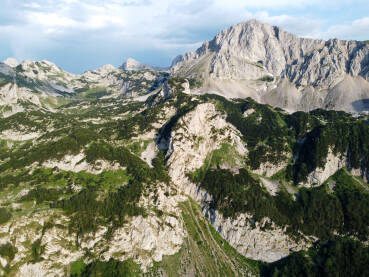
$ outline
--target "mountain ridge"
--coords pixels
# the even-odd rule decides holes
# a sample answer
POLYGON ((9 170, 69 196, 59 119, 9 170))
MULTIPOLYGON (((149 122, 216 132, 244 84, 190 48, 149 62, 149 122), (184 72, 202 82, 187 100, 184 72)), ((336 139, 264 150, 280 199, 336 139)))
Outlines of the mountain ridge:
MULTIPOLYGON (((179 76, 204 79, 204 88, 201 92, 209 91, 229 97, 251 97, 260 102, 269 104, 293 111, 300 110, 308 110, 327 107, 326 92, 340 94, 344 92, 336 87, 345 80, 346 76, 352 77, 357 86, 361 87, 362 79, 369 82, 369 45, 363 42, 355 41, 344 41, 333 39, 325 41, 306 38, 300 38, 277 27, 254 20, 235 25, 218 33, 211 41, 206 42, 197 50, 175 58, 172 65, 172 73, 179 76), (295 99, 293 103, 289 103, 285 96, 279 92, 279 88, 284 85, 287 90, 296 90, 297 93, 289 95, 295 99)), ((330 102, 330 108, 351 111, 361 111, 353 106, 351 102, 345 101, 341 98, 334 103, 330 102)), ((369 98, 369 91, 365 89, 359 93, 353 93, 352 97, 357 101, 369 98)), ((369 109, 366 104, 364 110, 369 109)))

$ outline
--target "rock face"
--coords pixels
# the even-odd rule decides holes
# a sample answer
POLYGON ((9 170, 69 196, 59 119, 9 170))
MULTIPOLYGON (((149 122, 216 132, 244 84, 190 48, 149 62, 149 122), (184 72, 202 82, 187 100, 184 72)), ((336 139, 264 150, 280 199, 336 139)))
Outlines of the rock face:
MULTIPOLYGON (((84 256, 84 250, 88 250, 94 255, 105 261, 115 258, 122 261, 131 258, 140 265, 143 272, 155 262, 161 261, 164 255, 173 255, 179 251, 187 234, 180 218, 181 210, 178 206, 178 202, 185 201, 185 197, 175 194, 166 196, 167 188, 159 188, 154 200, 154 193, 140 199, 140 206, 147 208, 154 205, 165 214, 160 217, 151 212, 145 217, 139 216, 133 217, 123 226, 115 230, 111 236, 107 236, 108 228, 102 226, 94 233, 87 234, 81 241, 81 249, 75 248, 76 235, 68 233, 68 228, 62 227, 68 225, 69 219, 59 212, 51 211, 28 212, 18 220, 12 220, 0 226, 0 231, 3 235, 0 240, 0 245, 11 243, 16 247, 17 251, 10 265, 18 264, 20 268, 16 276, 68 276, 63 268, 84 256), (40 246, 44 249, 40 261, 33 263, 28 261, 29 244, 40 240, 40 246), (53 222, 57 225, 50 228, 45 228, 40 236, 40 231, 49 222, 53 222)), ((28 192, 22 191, 16 196, 17 200, 28 192)), ((93 259, 84 261, 91 262, 93 259)))
POLYGON ((203 166, 206 157, 213 151, 219 148, 225 141, 236 146, 237 152, 241 155, 248 154, 241 141, 238 132, 233 126, 226 122, 223 115, 216 111, 215 107, 211 102, 197 105, 196 109, 181 118, 177 126, 171 135, 168 153, 168 171, 173 181, 185 194, 189 195, 201 205, 204 213, 208 218, 212 224, 227 241, 242 254, 249 258, 272 262, 288 255, 291 249, 303 249, 309 246, 309 241, 305 240, 297 242, 293 241, 289 236, 285 234, 283 229, 276 226, 271 222, 272 228, 267 230, 262 230, 265 223, 271 221, 268 219, 261 223, 257 223, 256 227, 252 225, 251 215, 246 214, 241 214, 234 220, 222 216, 219 212, 209 208, 212 196, 198 186, 194 184, 188 179, 187 174, 203 166), (203 139, 198 140, 199 136, 203 139))
POLYGON ((369 45, 358 41, 345 41, 334 39, 326 41, 300 38, 281 29, 255 20, 251 20, 234 26, 219 33, 213 40, 206 42, 197 50, 178 57, 173 61, 172 72, 179 75, 204 79, 204 91, 214 91, 230 97, 241 96, 246 97, 250 96, 259 101, 290 110, 310 110, 318 107, 338 109, 343 109, 349 111, 361 111, 369 108, 362 100, 369 98, 369 45), (348 97, 347 83, 359 89, 348 97), (228 92, 231 85, 233 92, 228 92))
POLYGON ((293 239, 286 234, 284 229, 277 226, 268 218, 264 218, 262 222, 256 222, 254 225, 251 214, 240 214, 234 219, 225 217, 218 211, 210 208, 210 203, 213 197, 205 191, 192 183, 188 182, 183 185, 185 192, 198 202, 201 206, 204 214, 209 220, 214 227, 228 243, 244 256, 251 259, 260 260, 267 262, 274 262, 288 255, 293 251, 297 251, 306 249, 310 247, 313 241, 312 239, 305 237, 297 241, 293 239), (271 227, 264 228, 269 223, 271 227))
POLYGON ((176 69, 183 63, 194 61, 202 58, 208 54, 212 56, 210 71, 211 76, 226 79, 254 79, 262 77, 266 74, 270 74, 276 76, 281 75, 285 70, 287 65, 317 48, 322 46, 325 42, 308 39, 300 39, 278 28, 254 20, 245 23, 241 23, 221 32, 210 42, 206 42, 194 53, 190 53, 183 57, 181 61, 175 64, 173 68, 176 69))
POLYGON ((309 174, 306 181, 302 185, 307 187, 318 186, 322 185, 326 180, 336 172, 342 168, 346 167, 350 170, 352 175, 356 176, 360 176, 367 182, 369 178, 368 172, 364 168, 352 169, 351 167, 346 153, 343 154, 341 153, 334 154, 332 149, 329 149, 328 154, 323 168, 319 167, 309 174))
POLYGON ((225 117, 217 112, 214 105, 210 103, 205 103, 197 106, 195 110, 189 113, 181 119, 178 124, 179 128, 172 133, 168 153, 168 157, 169 173, 174 181, 181 186, 188 181, 186 173, 196 170, 202 166, 207 155, 219 148, 224 141, 229 137, 238 147, 242 153, 246 151, 237 135, 238 131, 231 125, 226 122, 225 117), (215 135, 215 130, 222 130, 222 133, 215 135), (194 141, 194 137, 203 139, 194 141))
POLYGON ((297 242, 292 239, 286 234, 282 228, 279 228, 272 223, 272 226, 268 229, 263 229, 266 222, 267 223, 271 221, 266 217, 262 223, 257 222, 254 226, 251 224, 252 216, 247 214, 241 214, 235 219, 226 218, 216 211, 210 209, 205 211, 212 223, 212 224, 225 239, 239 252, 246 257, 267 262, 273 262, 279 260, 284 257, 289 255, 292 249, 296 251, 307 249, 312 244, 307 240, 301 240, 297 242))

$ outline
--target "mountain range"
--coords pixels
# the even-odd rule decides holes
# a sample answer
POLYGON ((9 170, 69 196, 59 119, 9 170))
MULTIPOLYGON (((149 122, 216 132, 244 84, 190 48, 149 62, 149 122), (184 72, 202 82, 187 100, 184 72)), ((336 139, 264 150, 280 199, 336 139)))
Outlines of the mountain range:
POLYGON ((251 19, 222 31, 195 51, 175 58, 170 68, 158 68, 140 63, 131 58, 118 68, 109 65, 79 74, 68 73, 49 61, 18 61, 8 58, 0 67, 0 275, 9 276, 365 276, 369 268, 369 113, 369 46, 366 42, 299 38, 276 27, 251 19))
MULTIPOLYGON (((215 93, 230 98, 245 98, 250 97, 259 102, 282 108, 290 112, 299 111, 308 111, 318 108, 341 110, 349 112, 360 112, 368 110, 369 72, 368 64, 369 56, 369 44, 365 42, 333 39, 326 41, 300 38, 281 29, 255 20, 233 26, 221 32, 210 41, 205 43, 197 50, 175 58, 170 68, 160 68, 142 64, 131 58, 119 68, 126 71, 148 70, 162 72, 169 72, 175 76, 197 79, 203 85, 194 93, 215 93)), ((0 70, 5 80, 17 75, 22 81, 29 81, 31 87, 38 84, 37 91, 55 95, 72 92, 87 86, 104 87, 110 89, 115 95, 129 92, 126 76, 118 76, 123 73, 109 64, 95 71, 89 71, 80 75, 69 74, 48 61, 39 62, 25 61, 19 64, 13 59, 1 64, 0 70)))

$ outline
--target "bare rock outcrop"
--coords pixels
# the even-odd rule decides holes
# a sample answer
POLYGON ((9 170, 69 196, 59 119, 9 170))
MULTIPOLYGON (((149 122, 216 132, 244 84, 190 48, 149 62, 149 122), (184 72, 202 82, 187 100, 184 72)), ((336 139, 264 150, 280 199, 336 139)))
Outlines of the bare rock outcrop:
POLYGON ((366 181, 368 181, 369 173, 364 167, 360 168, 352 168, 349 161, 347 153, 334 153, 330 147, 323 167, 319 167, 317 168, 307 176, 307 181, 300 184, 306 187, 319 186, 323 184, 327 179, 339 170, 346 167, 350 170, 350 173, 354 176, 360 176, 366 181))
POLYGON ((174 183, 179 187, 181 191, 190 196, 200 204, 205 215, 222 236, 226 240, 242 254, 249 258, 261 260, 270 262, 278 260, 288 255, 292 249, 304 249, 310 245, 310 241, 307 239, 296 242, 287 235, 284 229, 277 226, 266 218, 255 226, 249 214, 241 214, 235 219, 225 217, 218 211, 209 208, 212 197, 209 193, 188 179, 187 174, 203 166, 205 160, 210 153, 219 148, 224 141, 236 145, 237 152, 241 155, 247 155, 247 150, 240 139, 238 130, 228 123, 226 121, 222 114, 216 111, 214 104, 209 103, 200 104, 191 112, 180 119, 177 126, 171 135, 168 153, 168 171, 174 183), (273 226, 270 229, 264 228, 267 221, 273 226), (222 130, 220 133, 215 130, 222 130), (217 136, 213 137, 216 132, 217 136))

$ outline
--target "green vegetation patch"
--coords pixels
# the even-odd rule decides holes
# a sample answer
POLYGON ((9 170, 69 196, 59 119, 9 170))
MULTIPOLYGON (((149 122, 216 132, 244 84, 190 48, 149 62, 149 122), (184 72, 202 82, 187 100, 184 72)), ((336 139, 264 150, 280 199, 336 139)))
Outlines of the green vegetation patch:
POLYGON ((274 81, 274 77, 267 75, 262 77, 258 80, 265 82, 273 82, 274 81))
POLYGON ((350 276, 354 277, 361 276, 366 276, 369 269, 369 247, 365 246, 361 243, 348 238, 338 238, 328 241, 323 244, 317 244, 306 252, 303 251, 294 253, 283 259, 262 267, 261 276, 350 276))
POLYGON ((292 152, 291 146, 293 142, 287 124, 284 119, 284 115, 267 105, 258 104, 250 98, 243 100, 239 99, 232 101, 226 99, 220 96, 214 95, 202 95, 203 101, 211 102, 215 102, 217 109, 227 114, 226 120, 237 128, 241 133, 245 142, 247 142, 247 146, 250 151, 248 163, 252 169, 258 169, 261 163, 269 162, 273 164, 277 164, 281 161, 287 159, 286 153, 292 152), (244 112, 252 109, 255 111, 251 114, 244 117, 244 112))
POLYGON ((142 152, 144 152, 148 145, 152 140, 137 140, 139 141, 135 141, 131 144, 126 147, 132 151, 132 152, 138 156, 141 156, 142 152))
POLYGON ((82 259, 79 259, 71 264, 70 275, 73 276, 82 276, 82 275, 86 269, 87 266, 82 259))
POLYGON ((42 104, 46 105, 47 107, 56 108, 60 107, 76 100, 69 99, 71 98, 63 97, 48 96, 46 97, 39 97, 40 100, 42 104))
MULTIPOLYGON (((88 265, 83 267, 81 263, 77 264, 78 265, 77 269, 82 271, 75 272, 71 272, 71 277, 88 276, 112 277, 122 276, 127 277, 132 277, 139 276, 141 272, 139 266, 131 259, 126 260, 122 262, 112 259, 106 262, 98 261, 93 262, 88 265)), ((73 263, 72 265, 72 266, 76 263, 73 263)))
POLYGON ((13 80, 11 76, 3 74, 4 73, 0 73, 0 88, 6 85, 7 84, 12 82, 13 80))
POLYGON ((342 170, 337 172, 332 178, 336 182, 333 194, 329 192, 327 185, 310 189, 304 188, 300 189, 294 201, 288 192, 282 187, 276 196, 272 196, 262 188, 258 180, 254 179, 245 169, 240 169, 239 174, 234 174, 227 170, 221 169, 212 169, 207 171, 202 180, 191 179, 195 182, 200 182, 201 186, 209 192, 214 198, 209 207, 219 210, 226 216, 235 217, 239 213, 249 212, 254 215, 254 220, 260 221, 263 217, 268 217, 281 227, 288 226, 287 231, 297 237, 299 230, 308 235, 313 235, 322 239, 330 239, 337 233, 344 235, 351 235, 365 241, 369 236, 369 193, 365 192, 351 176, 342 176, 346 173, 342 170))
POLYGON ((141 195, 143 186, 140 182, 134 181, 122 187, 116 192, 109 193, 104 199, 99 200, 97 187, 89 187, 72 196, 72 197, 55 202, 52 205, 53 208, 60 208, 64 210, 66 214, 70 216, 71 220, 69 226, 69 231, 78 235, 81 236, 86 233, 96 231, 100 225, 105 225, 104 222, 112 222, 112 231, 117 227, 122 226, 127 216, 134 216, 144 214, 144 210, 138 207, 137 204, 141 195))
POLYGON ((0 224, 3 224, 7 222, 11 219, 12 215, 8 210, 7 208, 1 207, 0 208, 0 224))
MULTIPOLYGON (((353 168, 362 168, 369 169, 369 125, 364 121, 359 120, 353 121, 349 119, 345 119, 346 115, 342 115, 339 119, 333 119, 325 124, 317 127, 307 134, 302 144, 299 148, 298 158, 294 165, 291 165, 288 169, 288 175, 296 183, 305 182, 309 173, 319 167, 321 168, 325 165, 327 156, 330 149, 336 155, 345 155, 349 153, 348 157, 349 163, 353 168)), ((329 117, 325 120, 331 120, 329 117)), ((339 114, 333 114, 336 116, 339 114)))
POLYGON ((343 232, 360 239, 364 241, 368 239, 369 235, 369 194, 355 178, 349 175, 345 169, 342 169, 332 176, 332 178, 335 182, 334 191, 334 195, 340 200, 344 217, 343 232))
POLYGON ((42 256, 42 255, 45 250, 46 245, 41 245, 42 240, 39 238, 32 243, 31 248, 31 253, 32 261, 35 263, 40 261, 43 259, 42 256))
POLYGON ((61 190, 51 188, 51 189, 38 186, 37 188, 33 189, 26 195, 21 198, 20 201, 31 201, 35 200, 36 204, 40 204, 46 201, 52 201, 50 202, 57 200, 61 194, 61 190))
POLYGON ((103 87, 98 87, 94 88, 84 88, 76 91, 78 96, 83 98, 90 99, 96 99, 100 98, 104 96, 110 95, 110 93, 103 87))
POLYGON ((0 256, 4 258, 4 257, 8 259, 8 261, 12 261, 14 259, 15 255, 18 251, 16 247, 14 246, 9 242, 6 243, 1 245, 0 246, 0 256))
POLYGON ((214 167, 219 167, 226 164, 231 167, 234 167, 239 165, 241 158, 237 151, 235 146, 227 143, 223 143, 219 149, 215 150, 207 156, 202 167, 198 169, 194 172, 189 175, 195 182, 199 182, 204 179, 206 172, 210 169, 214 167))
POLYGON ((126 120, 121 120, 117 122, 118 138, 121 139, 130 139, 138 135, 149 131, 153 129, 152 124, 157 123, 159 119, 160 113, 162 106, 155 106, 155 107, 143 110, 143 111, 125 119, 126 120))

